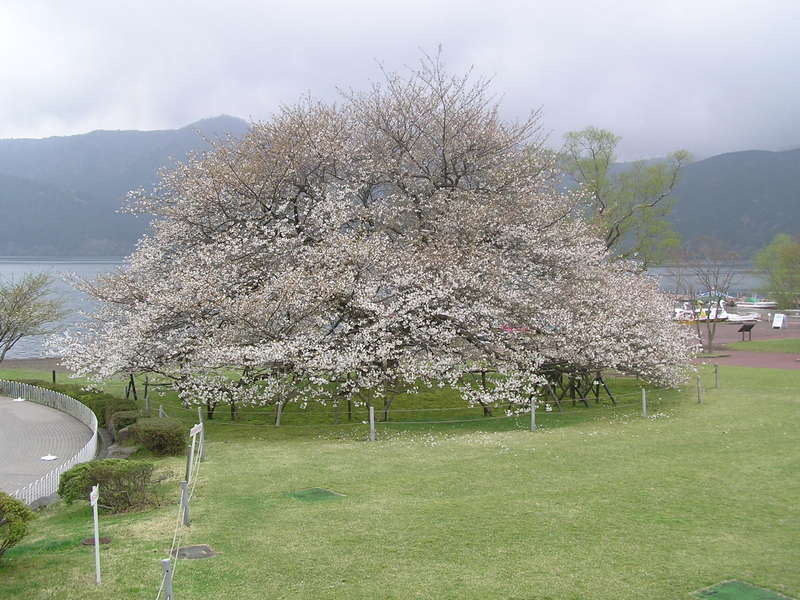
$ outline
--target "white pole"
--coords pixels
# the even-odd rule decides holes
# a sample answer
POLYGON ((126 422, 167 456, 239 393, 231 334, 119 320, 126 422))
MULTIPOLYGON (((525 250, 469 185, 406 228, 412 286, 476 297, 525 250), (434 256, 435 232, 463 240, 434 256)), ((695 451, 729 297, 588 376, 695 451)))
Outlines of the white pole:
POLYGON ((643 386, 641 389, 642 395, 642 416, 643 418, 647 418, 648 414, 647 409, 647 394, 646 390, 643 386))
POLYGON ((536 423, 536 403, 534 397, 535 396, 531 396, 530 403, 531 420, 530 427, 530 431, 536 431, 537 428, 536 423))
POLYGON ((276 415, 275 426, 280 426, 281 416, 282 414, 283 402, 278 402, 276 415))
POLYGON ((191 445, 187 457, 186 480, 187 482, 191 482, 191 478, 196 444, 197 435, 202 432, 202 424, 197 424, 190 429, 191 445))
POLYGON ((189 526, 191 525, 189 510, 188 485, 186 481, 180 481, 181 495, 181 503, 183 507, 183 526, 189 526))
POLYGON ((200 460, 204 462, 206 458, 205 443, 205 423, 202 416, 202 412, 201 407, 198 406, 198 414, 199 422, 201 426, 200 441, 200 460))
POLYGON ((170 559, 162 559, 161 561, 164 574, 165 584, 165 600, 173 600, 172 579, 172 570, 171 566, 170 559))
POLYGON ((369 407, 369 416, 370 434, 370 438, 369 436, 370 441, 376 441, 375 420, 374 408, 371 404, 369 407))
POLYGON ((94 531, 95 566, 96 570, 96 584, 100 586, 101 582, 100 560, 99 549, 100 544, 99 539, 98 509, 97 505, 99 497, 99 484, 94 486, 93 487, 90 496, 90 502, 93 509, 94 531))

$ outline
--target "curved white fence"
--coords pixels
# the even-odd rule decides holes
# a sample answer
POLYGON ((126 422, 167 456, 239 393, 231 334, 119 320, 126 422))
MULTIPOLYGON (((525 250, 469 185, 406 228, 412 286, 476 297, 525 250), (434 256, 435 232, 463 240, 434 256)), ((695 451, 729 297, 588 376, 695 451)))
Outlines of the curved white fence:
POLYGON ((70 415, 85 424, 92 432, 92 436, 83 448, 68 460, 29 485, 18 489, 10 494, 30 505, 39 498, 52 495, 57 491, 60 474, 77 464, 90 461, 95 457, 97 451, 98 435, 98 423, 95 414, 86 406, 77 400, 64 394, 36 386, 12 381, 0 380, 0 395, 23 398, 28 401, 55 409, 70 415))

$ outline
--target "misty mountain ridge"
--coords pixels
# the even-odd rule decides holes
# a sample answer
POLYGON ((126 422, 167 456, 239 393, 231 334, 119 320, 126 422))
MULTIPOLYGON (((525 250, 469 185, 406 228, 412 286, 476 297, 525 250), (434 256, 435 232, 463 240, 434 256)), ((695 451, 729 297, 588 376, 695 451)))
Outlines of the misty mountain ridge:
MULTIPOLYGON (((0 232, 0 256, 120 256, 129 254, 148 226, 147 218, 118 213, 131 189, 152 187, 157 181, 159 169, 185 159, 189 153, 209 150, 208 140, 243 136, 250 127, 246 121, 223 114, 172 130, 99 130, 80 135, 30 139, 0 139, 0 213, 4 226, 0 232)), ((674 193, 673 225, 686 241, 705 235, 716 237, 746 256, 768 243, 776 233, 800 234, 800 148, 778 152, 757 150, 729 152, 686 164, 674 193)), ((612 168, 617 173, 632 163, 619 163, 612 168)))
POLYGON ((228 136, 241 137, 249 130, 249 123, 238 118, 224 115, 198 121, 179 129, 146 131, 128 130, 98 130, 86 134, 35 139, 0 139, 0 215, 7 226, 0 233, 0 256, 119 256, 129 254, 147 227, 147 219, 118 213, 130 189, 150 188, 158 181, 158 170, 185 159, 190 152, 203 152, 209 149, 208 141, 228 136))

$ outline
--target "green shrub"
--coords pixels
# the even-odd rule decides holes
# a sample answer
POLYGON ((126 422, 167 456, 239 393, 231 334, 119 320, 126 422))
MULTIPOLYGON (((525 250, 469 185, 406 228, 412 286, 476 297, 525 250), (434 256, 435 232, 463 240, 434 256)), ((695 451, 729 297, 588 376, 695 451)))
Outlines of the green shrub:
POLYGON ((156 503, 155 482, 152 477, 154 465, 150 462, 121 459, 105 459, 77 465, 62 474, 59 481, 58 494, 68 505, 77 500, 87 500, 93 486, 100 484, 98 505, 112 512, 122 512, 156 503))
POLYGON ((179 421, 169 418, 145 418, 137 421, 131 428, 134 438, 137 442, 157 455, 180 454, 186 447, 187 431, 179 421))
POLYGON ((106 400, 104 410, 104 423, 108 428, 113 429, 113 419, 114 415, 121 412, 125 412, 138 411, 137 404, 131 399, 118 398, 113 396, 110 399, 106 400))
POLYGON ((139 416, 138 410, 129 410, 127 411, 121 411, 113 413, 113 415, 110 420, 110 429, 114 432, 115 436, 119 431, 119 430, 135 423, 139 416))
POLYGON ((28 528, 28 522, 34 518, 34 512, 22 502, 5 493, 0 492, 0 559, 5 552, 16 544, 27 534, 28 528))

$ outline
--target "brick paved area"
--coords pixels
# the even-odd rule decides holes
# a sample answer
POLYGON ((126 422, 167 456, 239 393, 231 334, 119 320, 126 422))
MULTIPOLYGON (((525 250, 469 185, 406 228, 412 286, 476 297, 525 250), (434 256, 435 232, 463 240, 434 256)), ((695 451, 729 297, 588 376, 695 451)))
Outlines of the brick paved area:
POLYGON ((59 411, 30 402, 15 402, 8 398, 0 397, 0 491, 11 492, 32 482, 75 455, 91 439, 91 431, 82 423, 76 419, 59 411), (58 460, 42 461, 41 457, 50 454, 58 456, 58 460))

